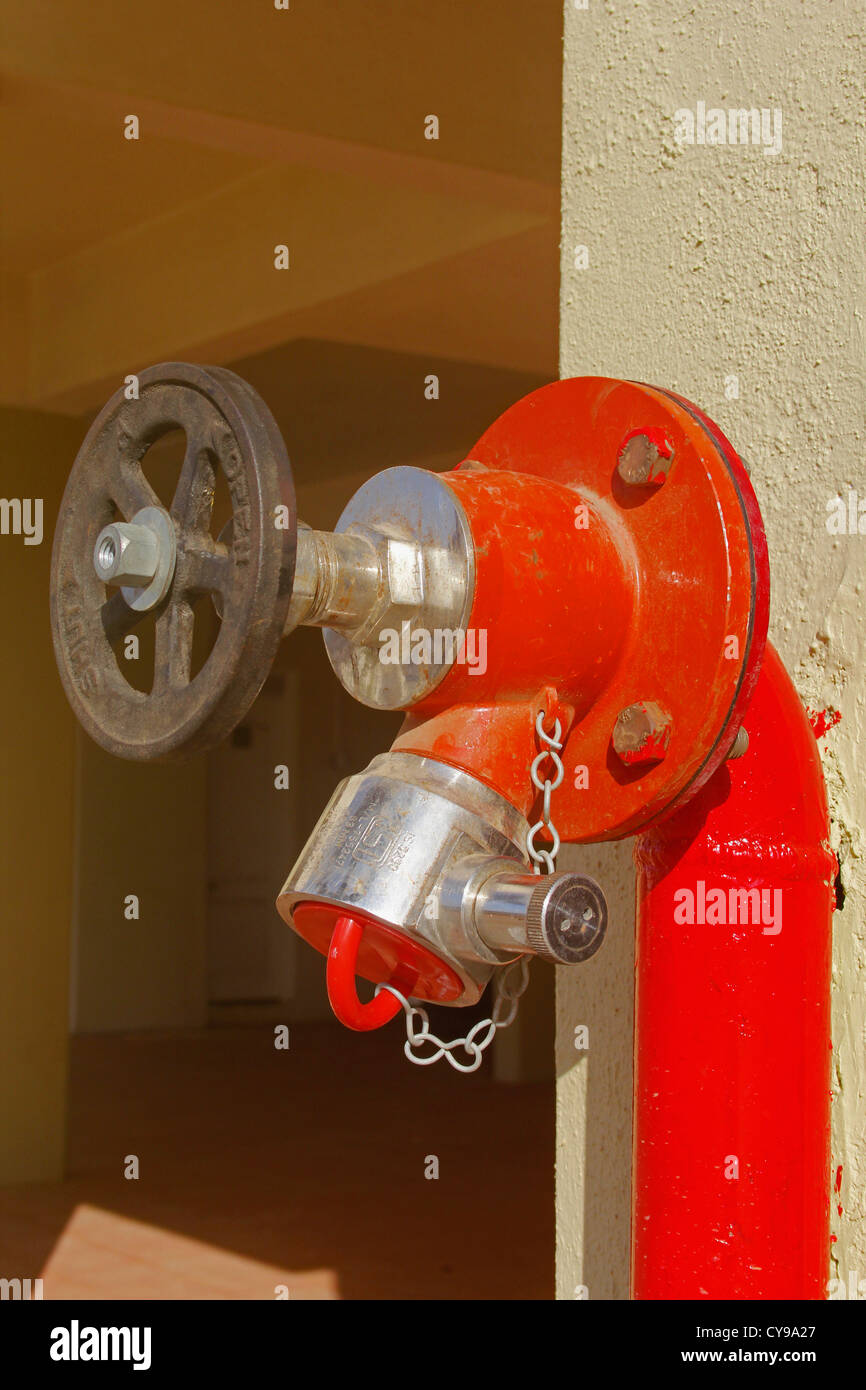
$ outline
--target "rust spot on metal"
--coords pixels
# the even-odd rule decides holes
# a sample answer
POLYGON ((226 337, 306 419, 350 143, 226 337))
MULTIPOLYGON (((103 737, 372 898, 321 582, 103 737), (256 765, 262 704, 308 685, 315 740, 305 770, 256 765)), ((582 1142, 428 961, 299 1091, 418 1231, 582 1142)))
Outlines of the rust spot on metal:
POLYGON ((672 720, 670 714, 656 703, 643 701, 634 704, 621 711, 617 718, 612 737, 613 748, 625 766, 659 762, 665 757, 670 741, 672 729, 672 720))

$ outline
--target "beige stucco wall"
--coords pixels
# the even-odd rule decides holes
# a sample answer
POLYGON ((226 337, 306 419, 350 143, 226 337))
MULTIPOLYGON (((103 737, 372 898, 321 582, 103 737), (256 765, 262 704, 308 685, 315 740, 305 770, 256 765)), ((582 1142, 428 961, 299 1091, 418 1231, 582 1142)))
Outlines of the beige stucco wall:
MULTIPOLYGON (((771 632, 808 705, 839 708, 842 721, 822 742, 846 901, 835 917, 833 1160, 842 1165, 841 1218, 833 1205, 835 1275, 866 1274, 866 1142, 863 1119, 866 958, 864 860, 866 685, 864 681, 866 535, 829 535, 826 525, 828 500, 853 488, 866 500, 864 449, 864 208, 863 12, 856 0, 815 0, 782 6, 771 0, 734 6, 714 0, 683 8, 621 0, 566 0, 565 13, 561 374, 633 377, 678 390, 713 415, 748 461, 767 527, 773 582, 771 632), (673 113, 705 106, 781 110, 782 149, 767 155, 760 146, 677 144, 673 113), (575 249, 587 247, 588 266, 576 269, 575 249)), ((627 1297, 630 1110, 632 880, 628 845, 590 855, 613 897, 613 943, 582 971, 558 979, 558 1296, 585 1285, 590 1298, 627 1297), (589 1053, 575 1053, 572 1034, 576 1023, 590 1023, 589 1053)))

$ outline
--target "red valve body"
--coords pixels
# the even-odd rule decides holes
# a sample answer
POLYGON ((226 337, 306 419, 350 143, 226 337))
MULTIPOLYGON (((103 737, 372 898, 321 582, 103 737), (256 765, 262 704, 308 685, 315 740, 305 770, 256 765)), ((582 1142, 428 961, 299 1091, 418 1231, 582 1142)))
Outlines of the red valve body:
POLYGON ((634 832, 696 790, 725 758, 757 678, 767 630, 770 569, 758 505, 740 458, 715 425, 690 403, 653 387, 604 379, 581 378, 554 383, 521 400, 490 427, 460 468, 444 476, 466 513, 476 552, 476 590, 468 627, 486 636, 486 670, 456 663, 433 693, 413 706, 393 747, 450 763, 486 782, 529 816, 535 796, 526 771, 538 750, 534 722, 542 709, 547 728, 557 716, 570 740, 565 751, 566 777, 557 795, 557 823, 564 840, 576 842, 618 838, 634 832), (655 701, 673 714, 671 740, 653 769, 627 767, 611 750, 611 736, 620 711, 638 701, 655 701), (616 471, 621 443, 640 430, 672 452, 663 484, 627 488, 616 471))
MULTIPOLYGON (((695 790, 725 758, 754 685, 766 636, 768 582, 766 549, 757 504, 739 458, 714 425, 685 401, 642 384, 588 378, 558 382, 521 400, 490 427, 464 464, 443 478, 458 497, 473 539, 475 586, 468 626, 475 636, 475 662, 457 661, 434 690, 410 708, 393 750, 429 757, 468 773, 500 794, 532 821, 536 792, 528 773, 539 747, 535 726, 540 711, 549 731, 560 721, 565 774, 556 796, 556 823, 563 840, 579 843, 630 834, 695 790), (661 754, 648 768, 613 752, 612 735, 621 710, 647 700, 669 710, 673 721, 660 740, 661 754), (626 486, 617 471, 622 445, 642 433, 657 447, 666 465, 648 488, 626 486)), ((366 977, 398 984, 397 976, 414 975, 419 997, 453 1000, 435 955, 432 969, 415 961, 413 937, 369 926, 360 941, 359 969, 366 977)), ((333 920, 303 904, 293 916, 300 933, 326 952, 333 920)))

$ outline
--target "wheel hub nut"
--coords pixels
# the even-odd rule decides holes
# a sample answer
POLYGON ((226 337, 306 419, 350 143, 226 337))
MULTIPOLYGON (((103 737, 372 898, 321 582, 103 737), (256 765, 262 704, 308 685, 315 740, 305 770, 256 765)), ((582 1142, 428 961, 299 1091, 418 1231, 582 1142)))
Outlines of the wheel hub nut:
POLYGON ((168 513, 161 508, 150 507, 140 510, 130 521, 108 524, 98 535, 93 552, 93 564, 97 576, 103 583, 119 587, 127 604, 137 611, 147 611, 162 601, 173 579, 176 560, 176 538, 173 523, 168 513))
POLYGON ((663 760, 668 748, 672 729, 671 716, 655 702, 638 702, 622 710, 618 716, 613 730, 612 741, 614 750, 626 766, 654 763, 663 760))
POLYGON ((143 587, 149 584, 155 576, 159 562, 159 537, 148 526, 126 523, 115 523, 107 526, 100 533, 94 549, 94 564, 98 577, 106 583, 120 586, 143 587))

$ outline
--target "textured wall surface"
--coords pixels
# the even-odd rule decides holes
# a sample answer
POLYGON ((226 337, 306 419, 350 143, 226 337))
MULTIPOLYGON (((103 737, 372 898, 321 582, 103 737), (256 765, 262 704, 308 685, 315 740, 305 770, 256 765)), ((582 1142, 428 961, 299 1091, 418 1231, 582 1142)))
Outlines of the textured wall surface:
MULTIPOLYGON (((854 0, 832 3, 703 3, 679 8, 630 0, 566 0, 565 13, 561 374, 636 378, 678 390, 713 416, 748 461, 767 527, 773 584, 770 632, 809 707, 839 710, 842 720, 821 739, 845 901, 834 919, 834 1036, 833 1173, 841 1165, 841 1189, 832 1204, 834 1276, 866 1278, 866 1140, 864 1136, 866 933, 864 737, 866 733, 866 468, 864 444, 866 266, 864 256, 863 10, 854 0), (752 108, 768 113, 758 144, 731 141, 698 143, 701 102, 706 110, 752 108), (833 498, 842 497, 847 514, 854 492, 864 534, 833 533, 833 498), (695 144, 687 143, 688 121, 681 111, 693 113, 695 144)), ((629 845, 593 850, 590 860, 612 894, 614 943, 583 971, 558 979, 558 1267, 559 1297, 627 1298, 631 1053, 632 880, 629 845), (574 1028, 589 1023, 590 1049, 575 1051, 574 1028)))

